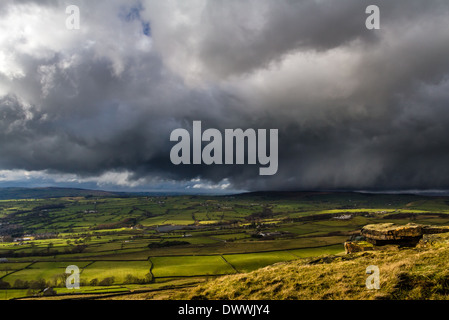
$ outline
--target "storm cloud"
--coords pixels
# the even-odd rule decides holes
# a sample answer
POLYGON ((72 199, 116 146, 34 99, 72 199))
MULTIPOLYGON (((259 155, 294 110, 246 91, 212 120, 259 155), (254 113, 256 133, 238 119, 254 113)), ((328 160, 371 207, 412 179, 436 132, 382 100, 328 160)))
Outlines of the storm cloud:
POLYGON ((98 181, 97 186, 150 189, 156 186, 172 189, 284 190, 289 189, 382 190, 449 189, 449 2, 441 0, 396 0, 392 1, 330 0, 171 0, 116 0, 100 1, 76 0, 20 1, 4 0, 0 5, 0 181, 51 181, 67 185, 98 181), (203 165, 175 166, 170 162, 170 132, 178 128, 190 129, 194 120, 201 120, 204 128, 231 129, 279 129, 279 170, 275 176, 263 177, 258 175, 258 166, 207 166, 203 165), (381 13, 380 30, 368 30, 365 26, 367 5, 378 5, 381 13), (81 14, 80 30, 67 30, 66 25, 66 7, 73 4, 79 6, 81 14))

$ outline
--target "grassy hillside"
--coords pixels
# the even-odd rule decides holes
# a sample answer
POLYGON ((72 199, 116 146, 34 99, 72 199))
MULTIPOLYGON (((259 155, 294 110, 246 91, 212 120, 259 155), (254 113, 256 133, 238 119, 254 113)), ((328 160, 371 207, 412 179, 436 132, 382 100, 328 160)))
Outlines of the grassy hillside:
POLYGON ((359 299, 447 299, 449 292, 449 273, 447 269, 449 258, 449 246, 448 242, 449 234, 443 234, 435 244, 420 245, 416 248, 400 249, 390 247, 376 251, 342 255, 324 256, 279 263, 245 274, 231 275, 219 278, 183 292, 173 292, 166 297, 173 299, 207 299, 211 300, 232 299, 256 300, 263 299, 271 300, 286 299, 303 299, 307 300, 328 299, 348 300, 359 299), (367 290, 365 283, 368 276, 365 272, 368 265, 377 265, 380 270, 380 290, 367 290))

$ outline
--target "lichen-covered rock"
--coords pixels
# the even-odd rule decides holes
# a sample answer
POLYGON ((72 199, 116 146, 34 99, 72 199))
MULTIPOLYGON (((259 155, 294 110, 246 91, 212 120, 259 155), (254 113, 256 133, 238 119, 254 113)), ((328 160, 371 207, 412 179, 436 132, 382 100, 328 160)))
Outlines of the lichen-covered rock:
POLYGON ((346 254, 348 254, 358 252, 369 251, 374 249, 373 245, 365 241, 348 241, 344 243, 344 246, 346 254))
POLYGON ((373 224, 364 226, 361 231, 361 235, 365 237, 367 241, 375 245, 397 244, 403 246, 416 246, 423 237, 423 235, 436 234, 449 232, 449 227, 443 226, 422 225, 411 223, 404 225, 396 225, 392 223, 385 223, 381 224, 373 224))
POLYGON ((447 226, 437 226, 430 225, 426 226, 422 226, 423 234, 433 234, 448 233, 449 231, 449 227, 447 226))
POLYGON ((375 240, 400 240, 405 238, 409 238, 422 237, 423 233, 423 229, 421 225, 413 224, 409 224, 401 226, 396 225, 392 223, 385 223, 381 224, 374 224, 368 225, 362 228, 361 233, 364 236, 368 239, 375 240))

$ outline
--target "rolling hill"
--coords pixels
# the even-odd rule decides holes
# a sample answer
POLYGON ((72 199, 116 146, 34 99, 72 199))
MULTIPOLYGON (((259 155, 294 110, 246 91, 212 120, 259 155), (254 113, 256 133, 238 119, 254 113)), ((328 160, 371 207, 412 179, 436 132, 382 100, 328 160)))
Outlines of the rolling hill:
POLYGON ((126 196, 128 193, 116 192, 112 192, 96 190, 92 190, 72 188, 58 188, 54 187, 38 188, 25 188, 11 187, 9 188, 0 188, 0 200, 21 199, 37 199, 48 198, 71 197, 84 197, 88 196, 115 197, 126 196))

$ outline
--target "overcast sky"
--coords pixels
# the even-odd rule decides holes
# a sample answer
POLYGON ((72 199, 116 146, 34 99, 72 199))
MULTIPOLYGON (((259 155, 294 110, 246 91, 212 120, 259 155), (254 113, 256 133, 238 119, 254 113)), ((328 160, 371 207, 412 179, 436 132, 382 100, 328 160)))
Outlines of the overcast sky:
POLYGON ((0 186, 45 186, 49 185, 97 188, 112 190, 150 190, 213 191, 298 189, 373 190, 449 189, 449 1, 443 0, 338 0, 69 0, 1 0, 0 5, 0 186), (259 166, 173 166, 170 160, 170 133, 177 128, 190 129, 194 120, 201 120, 205 128, 279 129, 279 170, 275 176, 259 177, 259 166), (381 8, 380 30, 367 30, 365 7, 373 4, 381 8), (67 30, 66 6, 79 5, 81 17, 79 30, 67 30))

